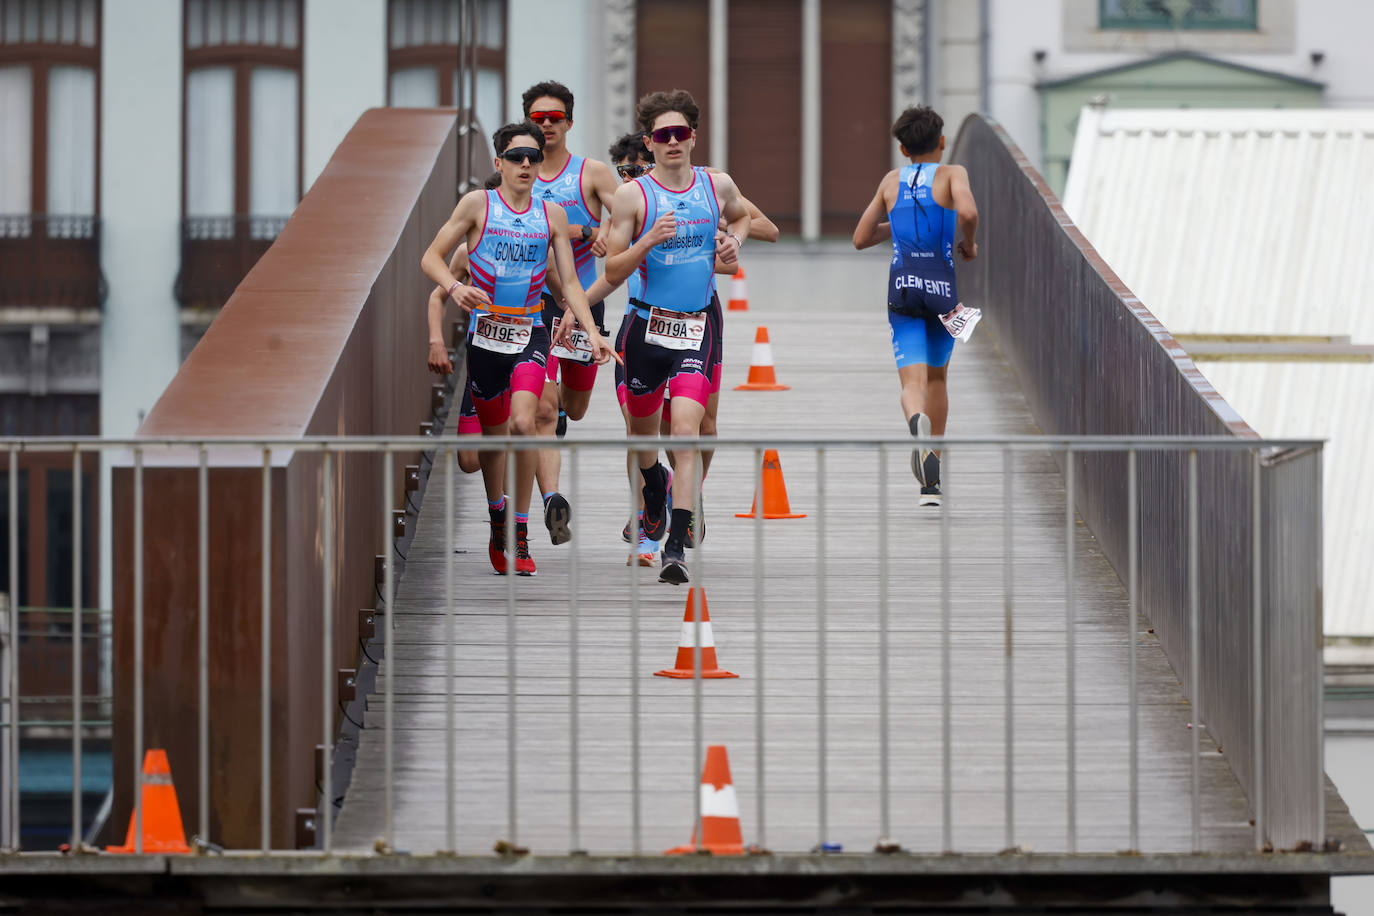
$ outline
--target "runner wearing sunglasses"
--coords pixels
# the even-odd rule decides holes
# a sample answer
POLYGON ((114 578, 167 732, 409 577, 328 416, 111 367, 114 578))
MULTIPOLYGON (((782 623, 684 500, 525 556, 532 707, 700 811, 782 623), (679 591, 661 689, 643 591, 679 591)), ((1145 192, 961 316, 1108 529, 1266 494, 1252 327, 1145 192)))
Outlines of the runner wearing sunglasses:
MULTIPOLYGON (((545 159, 538 170, 534 192, 535 198, 564 209, 570 224, 570 237, 578 278, 584 289, 596 279, 596 259, 605 255, 605 242, 600 237, 602 212, 608 208, 617 185, 614 175, 604 163, 570 154, 565 142, 573 121, 574 95, 566 86, 556 81, 542 81, 528 88, 522 95, 523 111, 542 131, 545 159)), ((563 436, 568 419, 579 420, 586 414, 598 367, 587 357, 585 346, 578 349, 557 348, 550 355, 546 369, 547 386, 541 396, 539 420, 541 434, 563 436)), ((544 499, 545 524, 555 545, 569 541, 571 508, 566 498, 557 491, 562 459, 556 448, 542 451, 538 479, 544 499)), ((551 328, 563 318, 563 308, 552 286, 543 295, 544 321, 551 328)), ((594 299, 591 310, 599 332, 606 336, 603 302, 594 299)))
MULTIPOLYGON (((860 250, 891 239, 893 254, 889 272, 888 312, 893 350, 901 386, 901 405, 912 435, 922 439, 945 434, 948 413, 947 370, 955 339, 940 318, 960 307, 955 284, 954 257, 956 251, 965 262, 976 258, 977 209, 964 166, 939 164, 945 147, 942 118, 928 106, 906 108, 894 123, 892 133, 910 164, 886 174, 853 232, 853 244, 860 250)), ((912 454, 912 470, 920 485, 919 505, 940 505, 942 499, 939 452, 919 446, 912 454)))
MULTIPOLYGON (((586 330, 593 360, 604 363, 615 355, 594 326, 583 288, 577 280, 564 211, 531 198, 535 176, 542 157, 543 136, 535 125, 525 122, 505 125, 494 134, 495 165, 503 180, 499 189, 474 191, 464 195, 425 253, 420 264, 429 278, 446 289, 449 297, 472 316, 468 340, 468 366, 475 406, 485 435, 535 436, 538 401, 543 386, 550 336, 543 323, 540 292, 544 283, 549 249, 553 251, 567 303, 586 330), (465 238, 469 253, 470 286, 459 283, 448 269, 447 256, 465 238)), ((516 537, 515 572, 533 576, 537 571, 528 547, 528 510, 538 452, 517 451, 515 506, 516 537)), ((499 481, 484 473, 491 519, 491 559, 498 572, 505 572, 504 535, 507 509, 499 481)), ((482 464, 497 461, 501 452, 482 452, 482 464)))
MULTIPOLYGON (((718 341, 711 313, 716 258, 733 268, 751 219, 732 180, 724 173, 711 174, 690 164, 700 110, 688 92, 654 92, 639 100, 635 114, 656 164, 649 173, 619 187, 612 207, 605 279, 615 287, 636 271, 643 283, 623 337, 627 382, 627 404, 633 435, 657 434, 665 392, 671 387, 672 436, 698 437, 705 414, 718 341), (665 235, 671 225, 672 235, 644 250, 646 235, 665 235), (717 241, 717 223, 724 216, 727 233, 717 241)), ((672 483, 673 509, 667 520, 668 475, 653 450, 636 453, 643 482, 644 532, 654 540, 668 527, 660 580, 680 585, 690 580, 683 550, 696 498, 696 453, 691 448, 675 450, 676 476, 672 483)))

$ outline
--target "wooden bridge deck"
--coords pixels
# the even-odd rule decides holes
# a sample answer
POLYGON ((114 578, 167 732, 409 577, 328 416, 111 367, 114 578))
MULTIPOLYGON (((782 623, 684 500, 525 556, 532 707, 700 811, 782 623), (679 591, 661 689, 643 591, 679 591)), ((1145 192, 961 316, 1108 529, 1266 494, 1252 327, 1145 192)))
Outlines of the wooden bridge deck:
MULTIPOLYGON (((703 692, 704 740, 727 745, 746 843, 760 840, 776 851, 806 851, 822 840, 865 852, 880 837, 878 695, 878 505, 886 500, 889 600, 891 836, 911 851, 942 851, 940 510, 919 507, 905 452, 890 454, 887 481, 878 481, 876 454, 836 450, 826 455, 828 830, 821 838, 818 823, 816 460, 808 451, 783 451, 790 505, 807 519, 766 521, 762 607, 765 671, 755 665, 754 522, 733 517, 751 505, 755 469, 752 451, 719 452, 704 489, 709 533, 693 571, 707 593, 721 665, 742 677, 705 682, 703 692), (764 690, 765 827, 759 826, 755 699, 764 690)), ((395 691, 395 847, 418 853, 444 848, 444 563, 455 565, 458 624, 456 708, 458 851, 482 854, 503 838, 548 854, 570 851, 569 571, 574 545, 553 548, 532 518, 538 577, 517 581, 517 827, 507 824, 506 579, 493 575, 485 555, 487 530, 479 480, 460 478, 456 508, 459 554, 445 556, 441 478, 433 476, 396 599, 395 643, 367 707, 355 771, 335 827, 336 848, 370 848, 383 831, 383 689, 395 691)), ((565 453, 562 487, 573 503, 579 585, 579 846, 593 853, 631 852, 630 679, 640 690, 642 850, 651 853, 688 841, 700 770, 693 758, 693 685, 651 676, 674 659, 687 591, 657 582, 657 570, 625 568, 623 451, 583 451, 575 480, 565 453), (630 659, 630 575, 640 581, 640 659, 630 659)), ((870 436, 904 431, 882 302, 797 304, 754 284, 751 311, 727 314, 721 435, 870 436), (769 327, 783 393, 738 392, 758 324, 769 327)), ((958 560, 952 582, 953 849, 969 853, 1005 847, 1002 455, 996 450, 948 455, 944 484, 958 560)), ((1026 453, 1014 458, 1015 844, 1042 852, 1067 850, 1064 488, 1051 457, 1026 453)), ((1106 852, 1128 849, 1127 601, 1121 583, 1081 523, 1075 532, 1076 626, 1077 851, 1106 852)), ((1142 616, 1139 629, 1140 847, 1146 853, 1191 850, 1189 708, 1168 662, 1142 616)), ((982 328, 971 343, 958 345, 951 369, 951 435, 1034 434, 1038 431, 990 332, 982 328)), ((1253 843, 1247 804, 1222 754, 1204 734, 1201 764, 1203 844, 1208 851, 1245 851, 1253 843)), ((623 430, 605 369, 586 420, 571 426, 567 442, 623 430)))

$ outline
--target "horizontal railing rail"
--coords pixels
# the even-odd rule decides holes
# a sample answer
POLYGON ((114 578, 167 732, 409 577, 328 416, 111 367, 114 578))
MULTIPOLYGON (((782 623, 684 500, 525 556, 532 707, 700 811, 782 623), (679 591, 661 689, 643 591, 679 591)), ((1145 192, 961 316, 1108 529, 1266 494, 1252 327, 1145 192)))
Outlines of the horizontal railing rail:
MULTIPOLYGON (((1079 777, 1101 781, 1087 755, 1101 756, 1095 748, 1086 748, 1084 758, 1078 757, 1080 699, 1096 685, 1075 683, 1076 654, 1081 638, 1075 601, 1079 573, 1075 553, 1077 506, 1074 455, 1109 454, 1119 457, 1124 469, 1122 517, 1130 571, 1124 578, 1127 612, 1111 619, 1128 646, 1129 669, 1126 677, 1127 721, 1111 725, 1130 731, 1124 747, 1130 762, 1119 788, 1128 802, 1117 848, 1141 850, 1140 676, 1136 664, 1141 651, 1140 597, 1135 565, 1145 547, 1139 535, 1141 528, 1140 463, 1161 452, 1180 455, 1186 472, 1180 483, 1188 512, 1182 537, 1172 544, 1150 544, 1150 549, 1163 550, 1196 581, 1199 574, 1199 545, 1209 534, 1208 521, 1199 516, 1199 456, 1223 452, 1244 461, 1249 470, 1256 536, 1248 543, 1244 562, 1223 574, 1237 587, 1260 581, 1260 600, 1255 603, 1255 641, 1235 648, 1268 676, 1254 682, 1251 746, 1258 749, 1253 760, 1257 784, 1266 787, 1252 811, 1256 825, 1243 844, 1256 851, 1265 847, 1271 825, 1266 822, 1265 799, 1295 791, 1291 782, 1308 778, 1303 761, 1312 750, 1305 745, 1316 738, 1285 718, 1280 694, 1294 689, 1320 691, 1321 684, 1293 684, 1290 673, 1303 670, 1287 661, 1303 648, 1278 637, 1295 627, 1319 634, 1319 607, 1310 599, 1321 583, 1311 577, 1319 570, 1320 441, 1301 439, 1268 440, 1210 436, 1025 436, 1017 437, 955 437, 927 440, 941 449, 947 482, 963 462, 992 460, 991 471, 1001 477, 1003 549, 1000 554, 1003 595, 987 600, 1001 606, 1005 645, 1001 675, 1001 712, 1005 734, 1000 765, 1005 774, 1003 848, 1019 848, 1025 828, 1017 813, 1024 801, 1016 782, 1018 705, 1027 701, 1014 691, 1016 612, 1019 601, 1043 600, 1044 595, 1021 596, 1016 587, 1013 508, 1018 502, 1014 468, 1017 455, 1046 452, 1064 457, 1066 496, 1061 517, 1064 602, 1062 668, 1066 675, 1062 734, 1062 809, 1052 819, 1064 833, 1048 847, 1042 839, 1035 847, 1037 852, 1079 853, 1078 811, 1084 797, 1100 801, 1102 788, 1083 789, 1079 777)), ((193 761, 200 800, 197 821, 187 825, 205 845, 221 841, 211 830, 210 813, 217 804, 250 805, 253 799, 209 797, 212 723, 207 704, 206 680, 211 660, 206 639, 212 616, 206 560, 213 550, 230 548, 216 540, 219 523, 210 513, 212 492, 220 483, 211 470, 227 469, 259 477, 255 493, 239 481, 233 484, 242 504, 230 512, 259 515, 265 540, 278 513, 279 488, 273 486, 273 468, 286 452, 318 452, 318 474, 309 493, 295 495, 315 502, 307 511, 318 513, 322 555, 331 557, 339 540, 358 537, 375 544, 380 555, 390 557, 397 537, 394 457, 421 452, 432 470, 426 492, 437 495, 439 516, 446 530, 444 556, 453 556, 456 496, 455 467, 460 448, 506 451, 507 492, 515 492, 513 454, 519 450, 550 446, 547 440, 494 437, 475 439, 420 437, 329 437, 283 438, 240 436, 200 439, 173 436, 142 439, 0 439, 0 453, 8 452, 8 474, 17 474, 19 453, 26 450, 80 452, 105 449, 121 452, 129 470, 132 498, 121 508, 128 513, 132 536, 127 546, 132 599, 128 606, 131 645, 132 734, 124 745, 133 784, 124 786, 133 802, 133 823, 142 824, 141 767, 149 736, 145 733, 143 711, 146 683, 160 673, 149 667, 145 573, 150 564, 144 512, 162 460, 173 455, 172 465, 186 468, 189 453, 198 472, 195 485, 181 512, 183 538, 176 556, 158 556, 157 564, 177 563, 192 574, 186 595, 177 601, 198 621, 200 692, 186 695, 186 707, 196 709, 194 730, 188 720, 181 734, 160 736, 176 745, 175 762, 193 761), (342 524, 338 509, 349 502, 342 468, 350 455, 369 452, 381 459, 370 464, 381 482, 368 492, 381 495, 375 509, 353 507, 353 526, 342 524), (372 533, 355 529, 362 524, 372 533)), ((706 440, 615 437, 559 442, 568 455, 569 490, 576 494, 586 476, 578 467, 583 453, 622 456, 627 447, 698 449, 704 447, 753 457, 755 494, 763 492, 763 451, 777 447, 795 455, 810 453, 815 464, 814 518, 816 545, 809 577, 816 596, 815 632, 818 662, 815 689, 816 715, 808 720, 817 738, 816 772, 820 774, 815 794, 807 804, 816 823, 815 847, 827 848, 831 815, 847 802, 827 792, 825 774, 836 740, 828 737, 828 728, 841 721, 826 708, 843 699, 826 680, 826 658, 835 651, 829 644, 827 616, 832 610, 826 582, 831 511, 840 507, 827 505, 826 456, 872 453, 861 464, 846 463, 845 470, 873 488, 873 506, 860 507, 877 513, 878 522, 873 534, 879 562, 875 598, 877 620, 877 715, 876 790, 879 800, 868 831, 877 848, 898 849, 892 830, 894 810, 909 804, 896 760, 894 720, 914 696, 893 691, 894 672, 890 660, 894 633, 888 598, 893 573, 887 560, 888 546, 897 526, 887 510, 888 469, 905 463, 914 443, 911 438, 737 437, 706 440)), ((281 555, 264 548, 256 556, 259 575, 217 583, 216 588, 239 590, 236 607, 252 606, 245 597, 261 590, 261 626, 243 629, 244 638, 258 641, 264 661, 270 657, 268 642, 282 618, 288 615, 295 625, 317 619, 315 664, 298 659, 289 675, 264 663, 257 683, 226 684, 240 694, 246 715, 255 715, 261 724, 270 720, 276 698, 310 679, 321 713, 318 739, 323 748, 317 812, 333 810, 328 801, 335 796, 330 764, 339 740, 338 684, 332 627, 338 615, 336 596, 325 575, 313 608, 294 603, 287 607, 268 588, 281 555)), ((539 812, 566 826, 566 841, 542 852, 645 853, 641 824, 656 801, 642 786, 641 682, 645 673, 639 651, 642 592, 633 566, 628 572, 630 662, 623 674, 629 690, 629 794, 633 815, 622 836, 603 849, 583 842, 579 781, 586 764, 580 732, 585 715, 578 703, 578 653, 589 637, 582 631, 578 604, 586 587, 579 578, 579 548, 576 540, 571 544, 567 644, 569 706, 565 734, 569 749, 565 761, 570 808, 567 813, 539 812)), ((955 623, 951 617, 951 593, 961 587, 950 572, 956 558, 948 500, 939 514, 938 550, 940 614, 938 636, 939 694, 939 840, 927 852, 970 852, 955 839, 959 825, 952 807, 954 775, 979 761, 959 744, 954 722, 952 654, 955 623)), ((443 731, 447 736, 442 790, 436 793, 435 806, 442 804, 445 840, 440 848, 452 851, 460 848, 465 793, 459 788, 453 739, 460 723, 454 691, 458 587, 448 567, 441 593, 446 637, 441 641, 442 662, 431 657, 434 675, 444 678, 443 731)), ((517 672, 522 662, 515 624, 519 603, 514 576, 505 589, 507 703, 505 709, 507 820, 505 838, 513 848, 519 839, 520 815, 532 805, 523 801, 517 760, 546 751, 520 742, 517 672)), ((1187 786, 1190 840, 1178 852, 1218 852, 1209 838, 1217 830, 1237 831, 1234 820, 1220 824, 1201 780, 1203 734, 1214 740, 1197 708, 1189 714, 1190 741, 1187 786)), ((706 735, 701 671, 702 621, 698 618, 689 629, 696 671, 691 699, 683 701, 684 714, 690 704, 692 730, 680 738, 681 750, 694 761, 690 783, 684 775, 681 791, 691 799, 699 827, 713 812, 704 809, 698 782, 706 735)), ((767 841, 770 812, 766 781, 769 734, 767 705, 772 694, 756 689, 752 731, 754 743, 754 843, 778 852, 806 852, 811 846, 794 849, 767 841)), ((398 724, 393 677, 387 676, 379 689, 382 695, 385 794, 378 849, 396 849, 393 792, 400 777, 395 759, 398 724)), ((755 514, 753 560, 755 677, 762 679, 769 655, 769 632, 764 614, 765 597, 779 573, 770 574, 762 511, 755 514)), ((382 664, 395 667, 408 650, 395 641, 393 611, 398 580, 392 562, 386 562, 378 583, 378 606, 387 616, 379 635, 382 664)), ((283 849, 270 839, 275 748, 265 739, 258 744, 258 815, 261 821, 260 854, 283 849)), ((9 776, 11 836, 17 836, 19 798, 15 790, 19 752, 16 729, 8 729, 6 772, 9 776)), ((20 688, 12 658, 6 668, 6 701, 0 709, 10 722, 16 720, 20 688)), ((334 852, 333 816, 315 814, 316 844, 325 855, 334 852)), ((695 584, 710 583, 712 564, 704 544, 698 545, 694 558, 695 584)), ((1195 631, 1209 611, 1194 588, 1183 614, 1195 631)), ((81 839, 79 799, 73 798, 72 841, 81 839)), ((1206 665, 1228 662, 1193 656, 1192 684, 1206 665)), ((10 652, 17 644, 17 615, 11 615, 6 628, 10 652)), ((626 511, 633 517, 639 494, 626 488, 626 511)), ((13 583, 20 572, 14 549, 8 559, 13 583)), ((73 730, 73 754, 80 758, 81 728, 73 730)), ((1321 815, 1304 812, 1304 823, 1322 823, 1321 815)), ((135 847, 142 852, 142 828, 135 827, 135 847)), ((509 551, 514 552, 514 526, 507 526, 509 551)), ((17 514, 11 510, 11 545, 17 544, 13 528, 17 514)), ((1318 834, 1305 841, 1319 848, 1324 837, 1318 834)), ((1032 806, 1043 810, 1045 803, 1032 797, 1032 806)), ((991 671, 981 671, 980 678, 995 677, 991 671)), ((82 694, 78 681, 71 695, 82 694)), ((79 707, 72 715, 79 727, 79 707)))

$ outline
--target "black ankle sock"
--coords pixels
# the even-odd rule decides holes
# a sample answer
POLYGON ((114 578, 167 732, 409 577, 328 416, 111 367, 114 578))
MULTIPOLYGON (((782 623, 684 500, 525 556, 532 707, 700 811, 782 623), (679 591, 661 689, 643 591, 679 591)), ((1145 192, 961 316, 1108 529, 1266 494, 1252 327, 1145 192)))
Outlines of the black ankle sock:
POLYGON ((674 506, 672 512, 668 540, 668 545, 681 549, 685 543, 686 534, 693 514, 693 510, 674 506))
POLYGON ((667 484, 667 473, 660 463, 656 462, 651 468, 639 468, 644 484, 644 489, 647 493, 656 495, 661 494, 666 494, 667 484))
POLYGON ((918 424, 921 414, 917 413, 912 416, 909 420, 908 423, 910 434, 914 437, 919 437, 918 424))

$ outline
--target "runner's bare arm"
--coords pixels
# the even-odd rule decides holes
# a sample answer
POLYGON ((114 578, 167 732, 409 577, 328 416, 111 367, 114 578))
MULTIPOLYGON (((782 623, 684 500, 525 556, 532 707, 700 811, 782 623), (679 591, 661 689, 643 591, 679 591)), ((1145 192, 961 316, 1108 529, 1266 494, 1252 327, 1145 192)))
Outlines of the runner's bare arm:
POLYGON ((630 182, 619 187, 614 196, 607 242, 608 248, 605 266, 605 278, 613 289, 621 285, 643 260, 647 250, 635 250, 640 246, 633 246, 632 241, 638 222, 643 216, 643 192, 636 182, 630 182))
MULTIPOLYGON (((673 237, 676 232, 675 216, 670 211, 660 216, 655 222, 629 249, 636 257, 636 266, 642 262, 652 248, 673 237)), ((623 281, 612 283, 605 272, 587 289, 588 300, 593 302, 602 301, 615 289, 622 285, 623 281)))
POLYGON ((545 278, 550 294, 559 306, 566 308, 566 302, 562 277, 557 267, 552 245, 549 246, 545 278))
MULTIPOLYGON (((612 170, 603 162, 589 159, 583 176, 583 194, 589 200, 594 197, 600 204, 601 219, 599 228, 591 249, 593 256, 603 259, 606 254, 611 208, 614 196, 620 184, 612 170)), ((590 301, 601 301, 594 299, 590 301)))
POLYGON ((475 307, 489 305, 491 301, 484 292, 474 287, 459 284, 447 264, 447 254, 456 248, 479 223, 485 212, 485 192, 473 191, 465 195, 458 203, 447 222, 441 228, 422 258, 420 266, 426 275, 449 294, 460 307, 469 312, 475 307))
POLYGON ((892 170, 881 181, 875 194, 862 215, 854 231, 852 240, 855 248, 861 250, 878 244, 890 238, 890 230, 884 218, 889 211, 887 199, 889 189, 895 189, 898 174, 897 170, 892 170))
MULTIPOLYGON (((552 207, 547 209, 551 236, 550 245, 561 281, 565 298, 578 323, 588 336, 594 360, 599 364, 604 364, 613 358, 619 361, 618 357, 600 334, 593 318, 585 291, 579 282, 568 233, 568 222, 565 211, 558 207, 552 207)), ((565 320, 560 328, 560 337, 566 337, 570 329, 565 320)))
POLYGON ((977 257, 976 235, 978 226, 978 211, 969 183, 966 169, 961 166, 950 166, 950 191, 957 217, 958 228, 961 237, 956 246, 962 258, 967 261, 977 257))
MULTIPOLYGON (((430 295, 427 305, 427 318, 429 334, 429 346, 428 365, 431 370, 442 375, 452 374, 453 368, 444 339, 442 326, 445 303, 447 299, 445 288, 436 286, 430 295)), ((466 241, 459 244, 449 262, 450 271, 460 282, 467 279, 467 256, 466 241)))
POLYGON ((747 235, 750 227, 750 212, 745 206, 736 186, 728 174, 721 173, 714 180, 720 204, 720 213, 728 222, 725 237, 717 243, 716 256, 725 265, 732 266, 736 264, 742 241, 747 235))
MULTIPOLYGON (((747 238, 772 243, 778 240, 780 233, 777 226, 751 201, 744 197, 741 192, 740 198, 749 211, 751 220, 747 238)), ((723 170, 708 165, 705 170, 713 175, 724 174, 723 170)))

